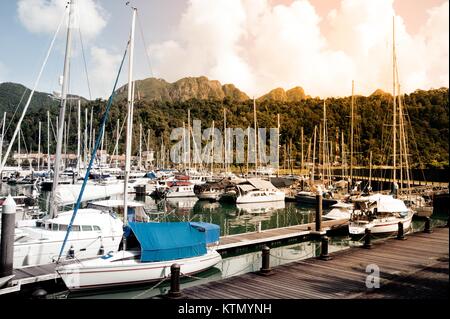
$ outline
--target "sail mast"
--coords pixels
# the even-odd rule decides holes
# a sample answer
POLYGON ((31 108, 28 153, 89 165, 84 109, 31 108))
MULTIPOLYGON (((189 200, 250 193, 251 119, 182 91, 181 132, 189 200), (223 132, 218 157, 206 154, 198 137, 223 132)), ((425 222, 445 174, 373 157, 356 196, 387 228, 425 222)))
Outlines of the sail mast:
MULTIPOLYGON (((127 219, 128 201, 127 196, 128 180, 130 171, 131 161, 132 126, 133 118, 132 114, 133 114, 134 95, 133 88, 133 64, 134 42, 135 25, 136 15, 137 9, 133 7, 132 23, 131 30, 129 46, 129 63, 128 78, 127 119, 126 147, 125 167, 124 180, 124 225, 128 224, 127 223, 127 219)), ((123 245, 123 249, 126 250, 126 239, 124 236, 123 245)))
POLYGON ((0 163, 2 162, 3 156, 3 145, 5 130, 6 116, 6 112, 4 112, 2 127, 2 133, 0 143, 0 163))
MULTIPOLYGON (((59 175, 61 159, 61 155, 63 140, 63 132, 64 126, 65 110, 67 102, 67 96, 69 80, 70 62, 71 49, 72 41, 71 39, 72 35, 71 33, 72 29, 72 20, 74 16, 74 11, 75 0, 70 0, 69 6, 70 8, 69 13, 67 33, 63 77, 60 109, 59 116, 59 126, 57 132, 57 139, 55 160, 54 171, 54 176, 52 188, 52 196, 54 196, 57 186, 59 182, 59 175)), ((53 207, 50 212, 51 217, 54 217, 56 212, 56 207, 53 207)), ((52 199, 51 203, 55 202, 52 199)))
POLYGON ((256 102, 254 97, 253 101, 253 105, 254 121, 254 133, 255 151, 255 174, 258 175, 258 153, 257 128, 256 109, 256 102))
POLYGON ((50 151, 50 114, 48 110, 47 112, 47 163, 48 171, 49 173, 51 168, 50 151))
POLYGON ((81 101, 82 100, 78 99, 77 118, 77 172, 79 175, 80 171, 81 153, 80 154, 81 148, 81 105, 81 101))
POLYGON ((395 66, 396 62, 395 45, 395 17, 393 17, 393 183, 397 182, 396 181, 396 111, 397 113, 396 106, 396 85, 395 66))
POLYGON ((39 125, 37 126, 39 126, 38 141, 38 152, 37 169, 39 172, 40 168, 40 160, 41 144, 41 121, 39 121, 39 125))
POLYGON ((353 152, 354 132, 354 82, 352 79, 352 88, 351 107, 351 127, 350 154, 350 183, 353 183, 353 152))

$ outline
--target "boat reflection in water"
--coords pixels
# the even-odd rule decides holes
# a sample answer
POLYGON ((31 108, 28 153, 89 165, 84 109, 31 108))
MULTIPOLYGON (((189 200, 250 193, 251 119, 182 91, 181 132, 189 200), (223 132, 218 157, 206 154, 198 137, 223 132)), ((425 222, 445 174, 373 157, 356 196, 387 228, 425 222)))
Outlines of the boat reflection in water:
POLYGON ((243 211, 250 214, 260 214, 271 213, 275 211, 275 210, 284 209, 285 207, 285 202, 283 201, 275 201, 275 202, 253 203, 236 204, 237 209, 241 211, 243 211))

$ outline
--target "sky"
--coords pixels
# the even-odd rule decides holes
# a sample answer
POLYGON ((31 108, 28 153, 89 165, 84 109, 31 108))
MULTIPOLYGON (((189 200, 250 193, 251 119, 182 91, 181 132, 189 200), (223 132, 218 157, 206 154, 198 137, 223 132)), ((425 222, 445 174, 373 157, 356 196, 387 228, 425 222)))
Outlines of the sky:
MULTIPOLYGON (((195 0, 135 0, 130 3, 138 9, 135 41, 134 80, 153 76, 171 82, 190 76, 204 76, 224 83, 232 83, 249 95, 258 97, 277 87, 288 89, 301 85, 310 96, 347 96, 351 94, 351 81, 355 80, 355 94, 369 95, 378 88, 392 92, 392 56, 393 16, 395 21, 395 34, 397 61, 401 91, 407 93, 420 89, 449 87, 449 0, 195 0)), ((131 28, 131 9, 121 0, 76 0, 77 5, 71 62, 70 92, 91 98, 110 96, 131 28)), ((0 82, 16 82, 33 87, 53 36, 64 14, 66 0, 11 0, 0 2, 0 82)), ((62 75, 67 25, 66 20, 62 26, 37 89, 46 92, 57 92, 61 90, 59 80, 62 75)), ((119 85, 126 83, 128 68, 127 63, 119 79, 119 85)))

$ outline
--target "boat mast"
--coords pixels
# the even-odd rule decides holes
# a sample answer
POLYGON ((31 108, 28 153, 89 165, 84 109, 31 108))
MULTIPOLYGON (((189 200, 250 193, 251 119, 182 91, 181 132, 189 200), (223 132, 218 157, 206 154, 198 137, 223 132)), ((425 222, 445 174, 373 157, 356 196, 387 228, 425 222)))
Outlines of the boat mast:
MULTIPOLYGON (((132 23, 131 30, 129 46, 129 64, 128 77, 127 118, 126 148, 124 183, 124 225, 127 225, 127 216, 128 204, 127 193, 129 173, 130 173, 131 159, 132 130, 134 98, 133 85, 133 64, 134 42, 135 25, 136 15, 137 9, 133 7, 132 23)), ((126 250, 126 238, 124 235, 123 240, 123 250, 126 250)))
POLYGON ((188 169, 190 175, 191 173, 191 152, 190 135, 191 137, 190 130, 190 109, 188 109, 188 116, 187 133, 187 147, 188 165, 188 169))
POLYGON ((0 143, 0 163, 2 162, 3 152, 3 145, 5 129, 6 117, 6 112, 4 112, 3 120, 2 125, 2 133, 0 143))
POLYGON ((315 163, 316 147, 315 148, 316 142, 317 126, 315 126, 314 129, 313 146, 313 155, 312 166, 311 183, 311 187, 313 186, 314 178, 315 163))
POLYGON ((324 98, 323 107, 323 127, 322 154, 322 177, 324 185, 325 185, 326 167, 326 122, 326 102, 324 98))
POLYGON ((47 112, 47 163, 48 171, 49 173, 51 168, 50 151, 50 114, 48 110, 47 112))
POLYGON ((280 115, 278 112, 277 117, 277 178, 279 175, 279 159, 280 161, 279 154, 280 156, 279 152, 280 134, 280 115))
POLYGON ((224 167, 225 175, 227 172, 227 145, 228 147, 227 136, 226 119, 226 110, 227 109, 223 108, 224 126, 224 167))
POLYGON ((301 129, 301 165, 300 174, 301 174, 304 167, 304 130, 302 126, 301 129))
POLYGON ((79 98, 78 100, 77 119, 77 174, 79 174, 80 168, 81 156, 80 152, 81 148, 81 122, 81 102, 79 98))
POLYGON ((371 190, 371 186, 372 170, 372 151, 370 151, 370 158, 369 173, 369 180, 368 185, 369 183, 369 187, 371 190))
POLYGON ((143 170, 142 169, 142 123, 140 123, 139 128, 140 129, 139 132, 139 171, 143 170))
POLYGON ((119 151, 118 147, 120 131, 119 132, 120 126, 120 120, 118 117, 117 122, 117 126, 116 139, 115 152, 116 158, 115 163, 116 169, 118 166, 118 157, 119 151))
POLYGON ((21 154, 21 129, 19 129, 18 134, 18 156, 17 160, 18 164, 18 169, 22 168, 21 167, 21 158, 20 160, 21 154))
POLYGON ((258 173, 258 152, 257 133, 257 128, 256 109, 256 102, 254 97, 253 99, 253 104, 254 122, 254 128, 255 132, 254 133, 255 151, 255 174, 257 177, 258 173))
POLYGON ((353 146, 354 140, 354 80, 352 80, 352 87, 351 106, 351 127, 350 154, 350 183, 353 183, 353 154, 354 148, 353 150, 354 144, 353 146))
POLYGON ((215 136, 214 131, 215 133, 214 123, 215 125, 214 119, 212 122, 212 151, 211 168, 211 173, 213 176, 214 172, 214 150, 215 136))
MULTIPOLYGON (((69 13, 65 53, 65 57, 64 66, 61 99, 60 109, 59 116, 59 126, 57 132, 57 139, 55 160, 54 171, 54 176, 52 188, 52 199, 54 199, 55 191, 59 181, 59 175, 61 159, 61 155, 63 140, 63 132, 64 126, 65 110, 67 102, 67 96, 69 80, 70 62, 71 49, 72 25, 72 20, 75 12, 74 11, 75 0, 70 0, 69 7, 69 13)), ((50 216, 53 217, 56 215, 56 207, 52 207, 50 212, 50 216)), ((54 200, 50 203, 53 204, 54 200)))
POLYGON ((39 125, 38 142, 38 153, 37 168, 38 172, 40 169, 40 160, 41 144, 41 121, 39 121, 39 125))
POLYGON ((396 63, 395 44, 395 17, 393 17, 393 183, 396 183, 396 111, 397 113, 396 106, 396 84, 395 67, 396 63))

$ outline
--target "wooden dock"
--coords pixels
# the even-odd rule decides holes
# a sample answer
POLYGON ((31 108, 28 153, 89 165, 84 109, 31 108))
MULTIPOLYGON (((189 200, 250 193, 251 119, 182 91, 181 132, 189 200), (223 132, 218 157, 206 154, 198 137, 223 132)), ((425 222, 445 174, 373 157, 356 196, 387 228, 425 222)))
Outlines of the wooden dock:
POLYGON ((367 249, 356 247, 330 254, 334 259, 326 261, 315 258, 293 262, 274 268, 271 275, 265 276, 255 273, 249 273, 192 287, 182 290, 182 298, 194 299, 295 299, 312 298, 316 299, 357 298, 448 298, 448 284, 449 228, 435 228, 433 233, 415 233, 407 236, 407 240, 388 239, 374 244, 372 249, 367 249), (367 276, 373 274, 373 267, 379 267, 380 288, 366 288, 366 282, 367 276), (366 272, 367 267, 371 267, 372 271, 366 272))
MULTIPOLYGON (((315 234, 315 223, 308 223, 299 225, 285 227, 273 229, 263 230, 260 232, 250 232, 241 234, 231 235, 220 237, 219 245, 217 249, 220 252, 224 252, 232 249, 245 247, 269 243, 280 242, 286 240, 304 237, 315 234)), ((349 220, 344 219, 340 220, 332 220, 322 221, 322 231, 324 232, 338 227, 347 225, 348 221, 349 220)))
MULTIPOLYGON (((264 230, 260 232, 254 232, 224 236, 221 237, 217 250, 223 254, 232 251, 246 247, 255 246, 271 243, 274 245, 294 239, 304 239, 308 236, 314 235, 314 223, 305 224, 292 226, 274 229, 264 230)), ((4 288, 0 288, 0 295, 20 291, 23 285, 25 285, 59 279, 60 275, 55 272, 56 264, 45 264, 43 265, 27 267, 18 269, 14 269, 14 275, 9 287, 4 288)), ((347 224, 347 220, 336 220, 334 221, 322 221, 322 232, 347 224)))
MULTIPOLYGON (((410 180, 410 184, 413 186, 424 186, 442 188, 448 188, 449 184, 448 182, 437 182, 421 180, 410 180)), ((395 180, 389 177, 381 177, 373 176, 370 178, 372 182, 384 182, 391 183, 395 180)), ((369 176, 359 176, 353 175, 353 179, 356 180, 369 180, 369 176)), ((340 174, 333 174, 330 176, 342 179, 346 179, 349 177, 348 176, 340 174)), ((404 179, 402 184, 406 184, 408 181, 404 179)), ((397 180, 396 180, 400 185, 401 181, 397 180)))

